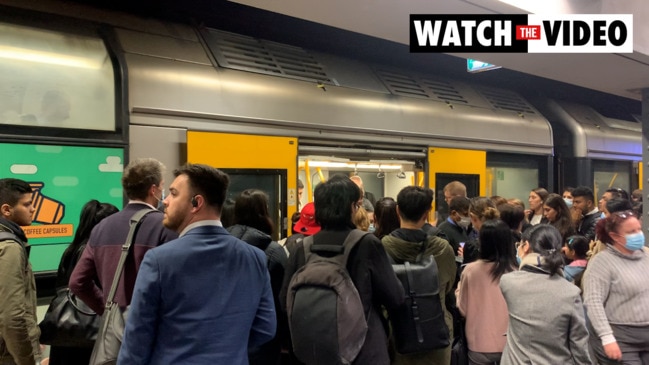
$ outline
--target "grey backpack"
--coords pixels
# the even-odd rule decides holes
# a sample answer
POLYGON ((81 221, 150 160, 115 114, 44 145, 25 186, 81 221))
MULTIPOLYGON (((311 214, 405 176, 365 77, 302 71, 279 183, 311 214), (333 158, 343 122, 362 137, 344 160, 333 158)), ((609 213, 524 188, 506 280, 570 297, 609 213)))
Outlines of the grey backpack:
POLYGON ((322 364, 326 365, 351 364, 360 351, 365 341, 367 330, 367 324, 362 302, 346 268, 349 254, 352 249, 368 232, 353 229, 342 244, 314 245, 313 236, 304 238, 304 248, 306 259, 306 264, 294 274, 290 282, 287 298, 287 310, 294 353, 299 360, 308 365, 322 364))

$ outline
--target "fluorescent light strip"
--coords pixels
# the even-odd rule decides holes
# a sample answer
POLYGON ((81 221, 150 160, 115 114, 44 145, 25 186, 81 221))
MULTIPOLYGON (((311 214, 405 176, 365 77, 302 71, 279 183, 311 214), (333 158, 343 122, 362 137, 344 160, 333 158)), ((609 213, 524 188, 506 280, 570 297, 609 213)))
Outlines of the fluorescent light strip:
POLYGON ((15 60, 33 62, 80 68, 93 69, 100 69, 102 66, 86 58, 69 56, 53 53, 18 48, 6 46, 0 46, 0 58, 12 59, 15 60))
POLYGON ((398 170, 402 169, 402 165, 398 164, 386 164, 364 163, 348 163, 342 162, 320 161, 308 161, 309 167, 318 167, 337 168, 341 168, 371 170, 398 170))

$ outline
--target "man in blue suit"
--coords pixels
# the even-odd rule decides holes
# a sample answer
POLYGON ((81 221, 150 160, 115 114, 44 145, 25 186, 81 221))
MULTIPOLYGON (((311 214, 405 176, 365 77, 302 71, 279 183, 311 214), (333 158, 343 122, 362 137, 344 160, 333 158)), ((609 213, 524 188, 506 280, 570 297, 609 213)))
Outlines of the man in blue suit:
POLYGON ((166 227, 179 233, 179 238, 149 251, 145 256, 138 274, 123 341, 117 364, 225 364, 248 365, 247 348, 258 346, 272 339, 276 330, 275 310, 265 256, 262 251, 230 235, 223 227, 219 219, 229 183, 229 177, 221 171, 206 165, 188 164, 173 172, 176 177, 170 186, 170 194, 164 201, 165 210, 163 223, 166 227))

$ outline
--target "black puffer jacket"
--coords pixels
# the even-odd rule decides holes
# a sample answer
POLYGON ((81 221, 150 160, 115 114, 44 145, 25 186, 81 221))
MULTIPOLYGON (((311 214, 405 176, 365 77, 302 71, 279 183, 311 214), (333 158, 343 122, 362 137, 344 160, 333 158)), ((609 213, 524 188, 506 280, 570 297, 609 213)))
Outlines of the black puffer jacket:
POLYGON ((279 295, 283 283, 284 273, 288 258, 284 249, 267 234, 254 228, 243 225, 234 225, 226 229, 234 236, 249 244, 262 250, 266 253, 268 267, 275 304, 277 320, 277 333, 275 338, 269 342, 256 349, 249 349, 249 363, 254 365, 277 364, 279 359, 282 344, 288 342, 288 322, 286 316, 280 308, 279 295))

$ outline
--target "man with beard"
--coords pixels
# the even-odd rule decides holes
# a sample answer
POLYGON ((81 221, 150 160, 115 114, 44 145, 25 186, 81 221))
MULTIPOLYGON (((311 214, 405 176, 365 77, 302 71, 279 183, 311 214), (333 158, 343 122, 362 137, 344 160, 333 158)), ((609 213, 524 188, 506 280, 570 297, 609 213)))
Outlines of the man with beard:
POLYGON ((123 341, 118 360, 118 364, 225 364, 248 365, 248 348, 257 347, 273 338, 276 330, 276 318, 265 254, 260 250, 230 235, 220 222, 220 216, 229 183, 228 175, 210 166, 194 164, 188 164, 173 173, 176 177, 170 186, 170 194, 164 201, 165 209, 163 225, 179 233, 179 238, 147 252, 138 275, 123 341))

